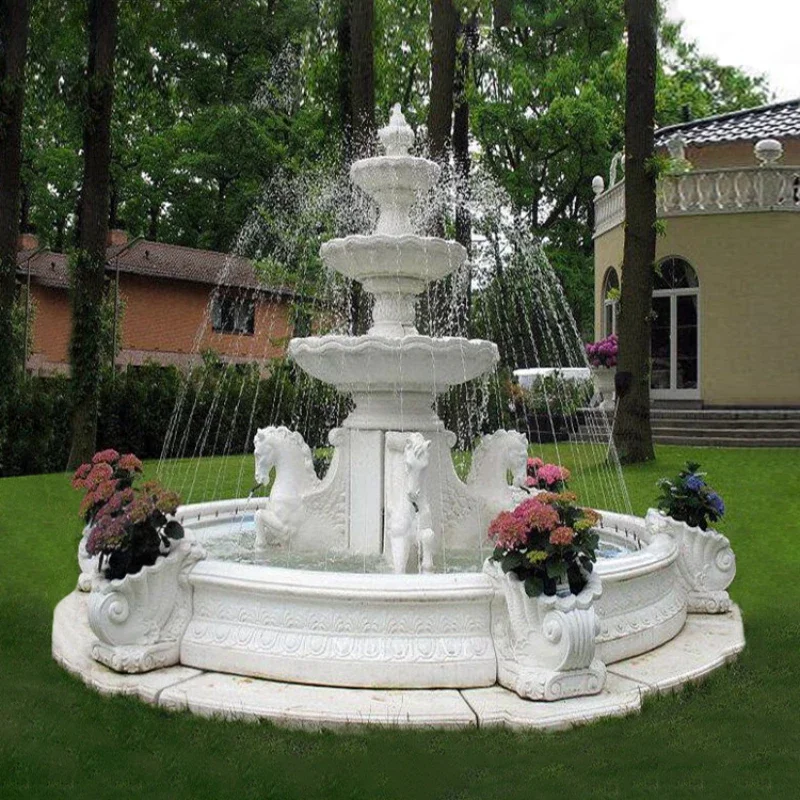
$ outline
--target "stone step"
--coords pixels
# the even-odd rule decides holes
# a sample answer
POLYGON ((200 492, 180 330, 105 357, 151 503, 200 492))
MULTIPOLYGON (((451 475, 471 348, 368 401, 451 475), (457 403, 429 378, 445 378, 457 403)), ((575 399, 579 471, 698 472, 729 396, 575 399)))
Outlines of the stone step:
MULTIPOLYGON (((746 423, 782 421, 794 423, 800 423, 800 409, 702 409, 698 410, 686 409, 667 409, 651 408, 651 420, 671 420, 690 421, 700 423, 720 421, 728 422, 735 420, 746 423)), ((612 417, 613 413, 589 408, 579 410, 583 415, 597 417, 612 417)))
MULTIPOLYGON (((654 442, 658 444, 667 444, 687 446, 710 447, 800 447, 800 431, 791 430, 777 431, 741 431, 737 429, 725 429, 721 431, 688 431, 677 428, 666 429, 655 427, 653 431, 654 442)), ((582 427, 576 434, 570 437, 571 441, 581 443, 602 443, 606 438, 582 427)))
POLYGON ((739 425, 728 427, 688 428, 681 424, 671 425, 663 425, 659 423, 652 426, 653 437, 666 436, 680 436, 684 438, 704 438, 708 437, 721 438, 737 438, 750 439, 773 438, 800 438, 800 429, 784 428, 779 426, 766 428, 754 428, 740 427, 739 425))
POLYGON ((793 430, 800 431, 800 418, 774 419, 683 419, 671 417, 651 417, 653 426, 674 428, 679 427, 686 430, 715 430, 735 428, 739 430, 793 430))
POLYGON ((689 446, 694 447, 756 447, 771 448, 800 447, 800 436, 783 438, 775 437, 753 438, 707 436, 697 437, 686 437, 679 435, 675 436, 658 436, 653 438, 657 444, 689 446))
POLYGON ((761 420, 765 421, 778 420, 800 420, 800 409, 709 409, 695 410, 673 409, 651 409, 651 419, 709 420, 761 420))

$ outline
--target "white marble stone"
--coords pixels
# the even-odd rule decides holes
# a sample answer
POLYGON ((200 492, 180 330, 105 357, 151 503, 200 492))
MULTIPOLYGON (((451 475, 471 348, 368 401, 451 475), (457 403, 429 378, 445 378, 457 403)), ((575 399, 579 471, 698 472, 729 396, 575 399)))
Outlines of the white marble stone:
POLYGON ((607 717, 618 717, 639 711, 641 707, 642 686, 637 682, 609 674, 603 692, 595 695, 571 698, 552 702, 534 702, 521 698, 515 693, 498 686, 481 689, 462 690, 462 694, 477 716, 479 726, 503 726, 514 729, 561 730, 607 717))
POLYGON ((187 709, 202 716, 218 716, 228 719, 266 719, 286 727, 323 728, 359 725, 373 725, 389 727, 418 727, 459 728, 476 726, 475 715, 457 690, 373 690, 336 688, 283 683, 214 673, 207 673, 163 691, 158 704, 173 710, 187 709))
POLYGON ((702 677, 733 658, 745 646, 739 610, 707 618, 691 615, 684 631, 676 639, 646 655, 612 665, 602 694, 549 702, 533 702, 499 686, 473 689, 403 690, 350 689, 299 685, 197 670, 184 667, 171 667, 143 674, 118 674, 95 662, 90 655, 92 635, 87 621, 87 597, 76 590, 61 601, 54 612, 52 650, 55 660, 100 693, 132 695, 162 708, 230 719, 267 719, 281 725, 317 729, 359 725, 453 728, 500 725, 516 729, 559 730, 601 719, 639 711, 644 694, 667 690, 702 677))
POLYGON ((87 610, 88 599, 86 594, 76 591, 62 599, 54 611, 52 642, 52 654, 55 660, 69 672, 77 676, 89 686, 102 694, 134 695, 147 702, 155 703, 160 692, 167 687, 201 674, 200 670, 182 666, 174 666, 142 674, 124 674, 116 672, 94 660, 91 655, 91 649, 95 638, 88 625, 87 610))
POLYGON ((699 680, 733 659, 746 646, 740 610, 734 605, 729 613, 716 615, 689 615, 680 635, 658 648, 649 652, 609 666, 609 673, 636 680, 643 684, 645 693, 664 693, 678 688, 686 683, 699 680))

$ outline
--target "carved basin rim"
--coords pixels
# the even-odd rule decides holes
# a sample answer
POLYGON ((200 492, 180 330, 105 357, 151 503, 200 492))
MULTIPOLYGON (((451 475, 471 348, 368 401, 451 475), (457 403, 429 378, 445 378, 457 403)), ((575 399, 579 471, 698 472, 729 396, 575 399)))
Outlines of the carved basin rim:
MULTIPOLYGON (((208 557, 192 568, 189 577, 192 582, 214 582, 246 589, 260 590, 272 588, 283 593, 301 595, 311 591, 336 597, 381 598, 394 597, 412 600, 428 599, 434 600, 456 595, 461 599, 489 597, 493 591, 488 576, 480 572, 409 574, 340 572, 242 563, 208 557)), ((621 582, 667 569, 678 558, 678 547, 673 537, 664 534, 652 537, 645 531, 643 518, 611 512, 601 512, 604 522, 598 529, 610 538, 625 538, 616 528, 633 532, 642 540, 643 549, 614 558, 598 560, 594 570, 604 583, 621 582)), ((208 524, 221 524, 253 513, 267 504, 268 498, 244 498, 183 505, 176 511, 176 517, 186 528, 187 536, 191 536, 193 527, 208 524)))

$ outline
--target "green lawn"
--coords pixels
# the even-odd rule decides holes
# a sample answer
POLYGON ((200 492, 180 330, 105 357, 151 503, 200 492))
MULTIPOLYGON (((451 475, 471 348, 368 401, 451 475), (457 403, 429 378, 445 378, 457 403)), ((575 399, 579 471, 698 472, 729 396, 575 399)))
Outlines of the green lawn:
MULTIPOLYGON (((268 724, 224 723, 156 710, 133 699, 101 697, 61 670, 50 658, 51 613, 58 600, 73 589, 76 577, 75 548, 81 525, 76 516, 79 498, 63 475, 0 479, 0 797, 103 797, 366 798, 626 798, 653 797, 791 798, 800 796, 800 585, 800 453, 796 450, 696 450, 661 447, 655 464, 625 470, 634 509, 642 513, 656 494, 655 479, 675 472, 689 456, 700 461, 727 502, 729 513, 720 528, 730 537, 737 554, 738 574, 731 593, 743 609, 748 645, 738 662, 699 685, 672 696, 647 701, 641 715, 554 734, 519 734, 491 729, 462 732, 367 731, 316 734, 281 730, 268 724)), ((220 494, 252 479, 251 465, 233 459, 204 461, 195 477, 195 494, 220 494)), ((188 481, 189 465, 167 474, 175 485, 188 481)))

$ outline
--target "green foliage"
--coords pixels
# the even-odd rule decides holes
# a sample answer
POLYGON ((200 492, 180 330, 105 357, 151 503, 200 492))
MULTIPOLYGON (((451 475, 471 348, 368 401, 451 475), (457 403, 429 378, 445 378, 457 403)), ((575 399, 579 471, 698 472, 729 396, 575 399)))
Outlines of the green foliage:
MULTIPOLYGON (((260 375, 257 368, 232 368, 221 363, 216 354, 209 353, 202 365, 186 373, 176 368, 151 363, 117 372, 105 369, 100 391, 98 427, 98 447, 140 454, 144 458, 157 458, 162 454, 173 413, 181 439, 196 445, 202 441, 205 455, 251 452, 254 422, 287 425, 300 430, 312 446, 326 445, 327 431, 337 422, 331 411, 338 408, 329 387, 299 385, 293 366, 284 361, 274 362, 268 375, 260 375), (302 415, 299 398, 302 390, 302 415)), ((62 471, 66 465, 69 448, 70 379, 59 376, 50 378, 32 377, 21 383, 11 399, 9 429, 14 434, 0 445, 0 476, 62 471)))
POLYGON ((661 493, 657 500, 657 507, 666 514, 674 519, 686 522, 688 525, 706 530, 710 525, 715 523, 725 514, 725 506, 720 495, 704 481, 706 473, 699 472, 700 464, 689 461, 675 479, 663 478, 658 481, 661 493))

